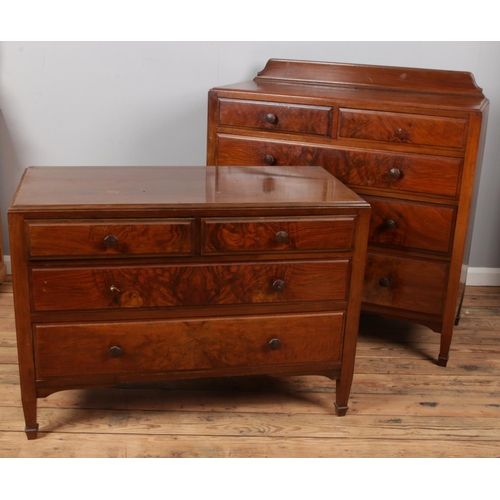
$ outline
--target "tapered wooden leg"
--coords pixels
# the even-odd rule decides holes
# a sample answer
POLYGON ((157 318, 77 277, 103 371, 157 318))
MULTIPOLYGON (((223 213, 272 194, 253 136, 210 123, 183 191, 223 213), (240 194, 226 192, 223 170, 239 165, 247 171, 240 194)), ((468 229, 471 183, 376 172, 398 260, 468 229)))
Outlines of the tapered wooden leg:
POLYGON ((463 302, 464 297, 462 294, 462 297, 460 301, 460 305, 459 305, 455 319, 454 326, 458 326, 461 317, 461 313, 463 302))
POLYGON ((29 440, 36 439, 38 431, 39 425, 37 422, 37 397, 32 395, 28 396, 24 394, 22 396, 22 401, 25 420, 25 428, 24 430, 28 439, 29 440))
POLYGON ((348 409, 348 402, 352 380, 352 376, 347 375, 347 377, 345 374, 336 380, 336 400, 334 404, 336 416, 345 416, 348 409))
POLYGON ((438 358, 438 366, 446 367, 447 363, 449 359, 449 354, 453 333, 453 325, 447 327, 443 326, 441 334, 440 350, 438 358))

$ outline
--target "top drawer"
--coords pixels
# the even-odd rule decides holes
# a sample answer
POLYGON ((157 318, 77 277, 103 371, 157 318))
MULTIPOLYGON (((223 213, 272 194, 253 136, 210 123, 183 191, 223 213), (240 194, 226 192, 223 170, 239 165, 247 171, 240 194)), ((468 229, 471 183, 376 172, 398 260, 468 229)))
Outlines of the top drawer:
POLYGON ((154 220, 91 221, 87 220, 71 221, 67 220, 41 221, 33 220, 27 221, 27 228, 29 247, 29 253, 31 257, 47 257, 114 256, 139 254, 143 255, 166 254, 193 254, 193 241, 194 219, 160 219, 154 220))
POLYGON ((219 124, 223 126, 230 126, 288 132, 292 132, 324 136, 329 134, 332 108, 319 106, 299 105, 272 103, 257 101, 252 101, 220 99, 219 104, 219 124))
POLYGON ((352 249, 354 238, 355 216, 345 216, 293 218, 231 219, 203 219, 202 224, 202 254, 254 253, 267 251, 292 252, 346 250, 352 249))
POLYGON ((465 145, 467 128, 467 120, 463 119, 412 114, 373 111, 349 109, 340 109, 339 132, 339 138, 360 139, 374 141, 444 147, 458 149, 463 149, 465 145))

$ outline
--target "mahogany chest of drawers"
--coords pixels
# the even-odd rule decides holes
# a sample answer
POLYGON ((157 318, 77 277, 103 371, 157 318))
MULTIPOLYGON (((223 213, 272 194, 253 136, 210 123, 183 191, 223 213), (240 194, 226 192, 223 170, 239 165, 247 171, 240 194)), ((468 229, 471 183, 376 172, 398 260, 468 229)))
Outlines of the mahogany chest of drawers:
POLYGON ((336 413, 345 415, 352 381, 371 206, 320 167, 286 168, 268 167, 167 167, 27 168, 8 213, 22 400, 28 439, 37 437, 37 399, 61 390, 105 386, 158 379, 261 374, 319 374, 336 380, 336 413))
POLYGON ((484 144, 489 103, 470 73, 284 60, 270 60, 263 71, 251 81, 213 89, 209 92, 207 165, 320 165, 358 193, 371 204, 372 210, 362 309, 390 317, 423 324, 442 334, 438 364, 446 367, 454 326, 459 318, 467 271, 475 203, 484 144))

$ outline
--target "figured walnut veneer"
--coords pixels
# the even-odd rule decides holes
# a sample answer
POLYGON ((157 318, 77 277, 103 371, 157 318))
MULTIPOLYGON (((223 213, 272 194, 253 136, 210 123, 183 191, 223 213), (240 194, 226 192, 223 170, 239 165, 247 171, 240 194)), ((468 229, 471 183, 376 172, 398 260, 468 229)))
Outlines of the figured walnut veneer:
POLYGON ((121 383, 165 379, 264 374, 320 374, 336 380, 336 414, 346 414, 353 372, 367 244, 370 207, 365 201, 320 167, 287 168, 205 167, 148 167, 52 168, 27 168, 9 211, 9 221, 21 390, 28 439, 37 437, 37 399, 65 389, 111 386, 121 383))
POLYGON ((486 130, 489 103, 469 72, 463 72, 271 59, 254 80, 212 89, 209 93, 207 165, 258 165, 291 166, 320 165, 371 203, 372 214, 363 300, 363 309, 394 318, 423 324, 442 334, 438 363, 444 367, 448 360, 454 325, 459 319, 466 278, 475 208, 486 130))

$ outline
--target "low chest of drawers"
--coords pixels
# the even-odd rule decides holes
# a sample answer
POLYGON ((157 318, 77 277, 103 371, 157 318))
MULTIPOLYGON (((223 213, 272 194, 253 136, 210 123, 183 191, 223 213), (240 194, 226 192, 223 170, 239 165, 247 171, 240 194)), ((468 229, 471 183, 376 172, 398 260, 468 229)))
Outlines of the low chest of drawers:
POLYGON ((112 386, 120 383, 163 379, 266 374, 272 375, 317 374, 336 380, 336 414, 345 415, 353 374, 370 211, 368 204, 322 168, 222 167, 167 167, 27 168, 8 213, 22 400, 28 439, 37 437, 37 399, 60 390, 112 386))
POLYGON ((448 360, 454 325, 458 322, 465 285, 478 184, 484 144, 489 103, 470 73, 406 68, 369 66, 272 59, 252 81, 215 88, 209 91, 207 165, 320 165, 367 200, 372 208, 366 273, 364 280, 362 309, 401 320, 423 324, 442 334, 438 364, 445 367, 448 360))

